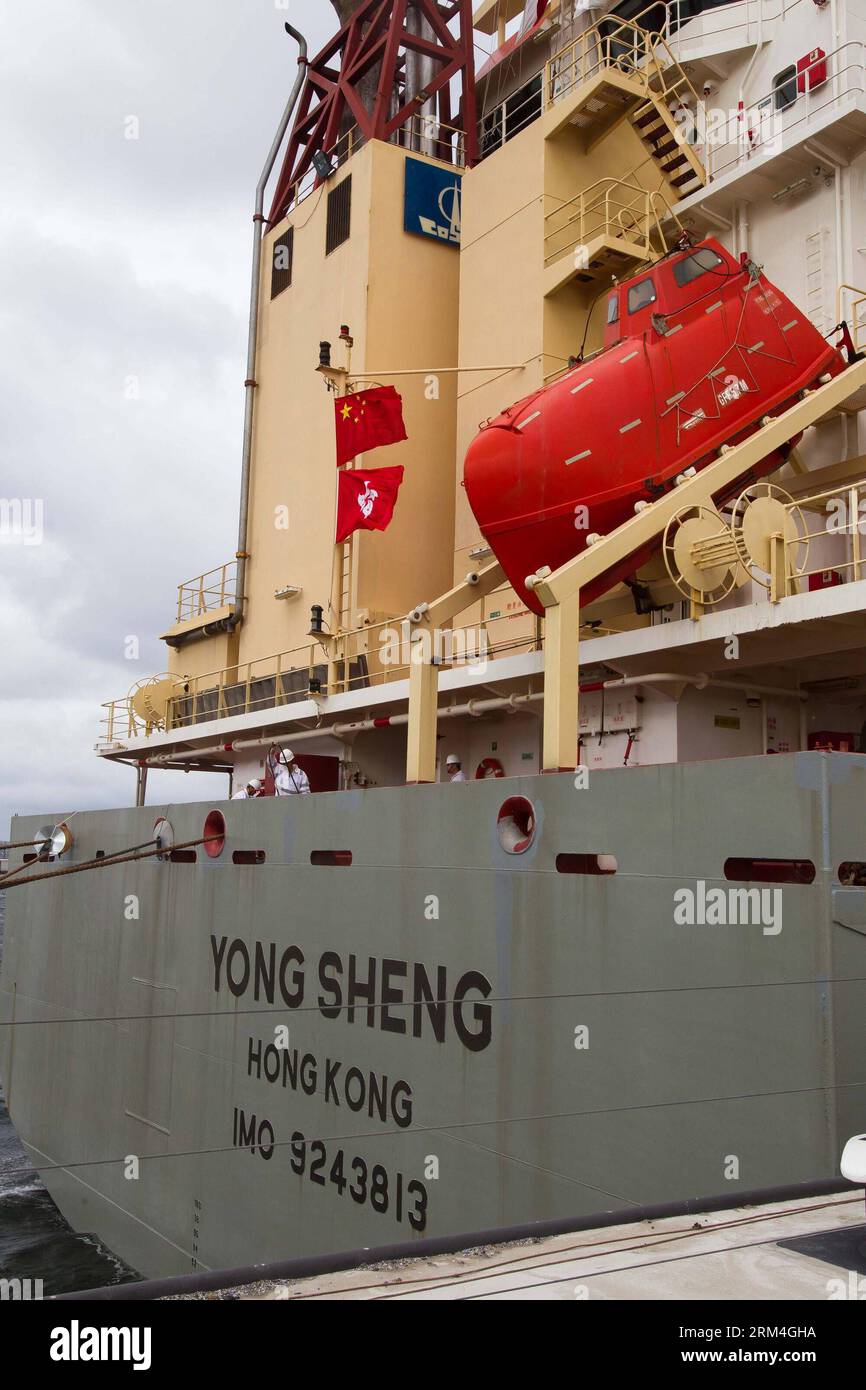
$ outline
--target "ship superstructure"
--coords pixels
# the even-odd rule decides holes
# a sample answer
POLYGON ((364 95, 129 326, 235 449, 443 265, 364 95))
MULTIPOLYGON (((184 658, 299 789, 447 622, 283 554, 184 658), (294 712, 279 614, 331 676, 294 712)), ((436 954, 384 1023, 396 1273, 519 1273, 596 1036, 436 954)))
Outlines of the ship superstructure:
MULTIPOLYGON (((315 99, 305 100, 275 193, 263 251, 247 547, 239 559, 180 587, 176 621, 167 631, 169 683, 107 706, 99 752, 146 766, 219 766, 244 777, 262 769, 268 739, 285 736, 320 759, 321 785, 393 785, 440 776, 439 766, 410 766, 406 755, 409 655, 426 637, 450 704, 542 694, 544 625, 515 591, 492 574, 471 587, 493 558, 466 501, 462 461, 480 423, 569 372, 569 363, 610 341, 610 287, 630 279, 652 293, 652 265, 682 239, 717 238, 734 262, 748 256, 823 335, 845 318, 857 348, 862 335, 861 181, 866 135, 862 21, 854 6, 750 2, 726 5, 548 6, 535 22, 501 4, 481 7, 473 24, 501 44, 476 76, 474 133, 444 123, 432 99, 379 139, 352 125, 325 150, 325 178, 312 166, 315 99), (360 534, 334 551, 333 401, 314 372, 323 338, 332 340, 332 385, 394 383, 402 394, 408 442, 364 457, 363 466, 404 461, 407 477, 394 523, 386 534, 360 534), (310 634, 312 605, 323 608, 322 632, 310 634)), ((854 748, 866 711, 858 686, 860 540, 845 519, 862 478, 856 387, 813 415, 788 464, 773 475, 786 510, 786 575, 769 594, 769 570, 729 537, 728 550, 745 563, 711 571, 716 584, 675 585, 658 529, 651 539, 657 557, 581 612, 581 667, 593 682, 627 680, 629 693, 585 700, 580 760, 594 767, 628 764, 798 749, 833 731, 854 748), (735 660, 723 650, 727 634, 743 637, 735 660), (640 675, 669 676, 637 687, 640 675)), ((522 715, 505 702, 480 716, 448 713, 447 738, 472 771, 493 757, 508 775, 541 769, 538 710, 522 715)), ((784 374, 784 352, 750 332, 736 372, 725 362, 708 388, 717 416, 758 366, 784 374)), ((699 444, 705 406, 673 403, 666 408, 684 442, 699 444)), ((622 306, 670 354, 676 345, 649 326, 652 305, 632 309, 622 306)), ((776 337, 788 326, 762 303, 776 337)), ((712 501, 712 488, 692 491, 696 507, 712 501)), ((636 390, 623 366, 623 398, 636 390)))
MULTIPOLYGON (((12 838, 36 847, 11 855, 0 1011, 8 1029, 3 1065, 9 1112, 62 1210, 147 1274, 256 1259, 832 1180, 845 1137, 863 1127, 866 699, 861 412, 865 405, 866 23, 850 0, 678 0, 646 6, 487 0, 481 5, 362 5, 302 74, 275 146, 269 208, 260 182, 238 555, 179 587, 164 671, 104 707, 98 755, 138 769, 135 808, 17 820, 12 838), (605 514, 574 482, 574 541, 515 570, 463 469, 479 441, 501 429, 524 431, 520 467, 587 479, 586 454, 614 443, 635 492, 605 514), (407 438, 354 460, 356 470, 402 463, 406 475, 391 525, 335 545, 335 399, 380 384, 400 390, 407 438), (271 746, 292 746, 316 795, 227 803, 228 788, 268 773, 271 746), (168 807, 155 801, 162 767, 214 771, 212 802, 168 807), (528 436, 552 399, 583 392, 592 437, 528 436), (737 295, 748 300, 747 324, 702 371, 699 401, 687 342, 705 344, 737 295), (591 402, 597 364, 622 372, 622 386, 591 402), (472 785, 445 786, 445 753, 457 753, 472 785), (685 305, 666 298, 676 274, 695 292, 685 305), (716 297, 706 287, 720 266, 731 283, 716 297), (106 860, 159 839, 122 867, 106 860), (28 872, 78 871, 27 885, 28 872), (476 62, 473 33, 496 46, 476 62)), ((535 526, 555 493, 544 485, 522 518, 516 488, 507 526, 535 526)))

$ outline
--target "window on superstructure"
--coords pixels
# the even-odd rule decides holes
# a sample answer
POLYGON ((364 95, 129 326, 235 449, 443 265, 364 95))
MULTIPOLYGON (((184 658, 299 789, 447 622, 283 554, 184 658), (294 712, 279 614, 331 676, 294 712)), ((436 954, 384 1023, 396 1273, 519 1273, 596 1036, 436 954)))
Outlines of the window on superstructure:
POLYGON ((781 111, 787 109, 795 103, 797 96, 797 73, 795 65, 791 65, 782 70, 773 80, 773 91, 776 111, 781 111))
POLYGON ((326 256, 349 238, 351 213, 351 182, 352 178, 351 174, 345 178, 328 194, 326 218, 326 256))
POLYGON ((607 317, 606 321, 608 325, 617 322, 619 316, 618 311, 618 296, 615 291, 608 299, 607 310, 607 317))
POLYGON ((673 269, 674 278, 679 287, 683 287, 689 284, 707 272, 715 270, 724 264, 723 259, 707 247, 701 249, 685 257, 674 264, 673 269))
POLYGON ((292 284, 293 247, 293 228, 289 228, 287 232, 273 242, 273 252, 271 282, 271 300, 292 284))
POLYGON ((656 292, 652 278, 647 278, 629 287, 627 305, 629 314, 635 313, 656 301, 656 292))

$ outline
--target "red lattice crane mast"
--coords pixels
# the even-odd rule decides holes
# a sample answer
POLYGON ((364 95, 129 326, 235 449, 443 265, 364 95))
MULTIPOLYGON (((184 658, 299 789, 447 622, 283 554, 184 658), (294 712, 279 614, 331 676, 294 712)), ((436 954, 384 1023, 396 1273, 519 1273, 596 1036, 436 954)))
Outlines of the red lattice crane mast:
POLYGON ((463 147, 460 163, 470 167, 477 159, 472 13, 470 0, 364 0, 345 21, 339 31, 309 63, 308 77, 292 129, 268 220, 272 225, 281 219, 290 203, 294 186, 309 172, 316 152, 330 153, 353 126, 358 144, 370 139, 392 141, 422 110, 433 129, 433 146, 438 150, 460 135, 463 147), (426 60, 425 78, 419 90, 412 91, 408 70, 413 58, 426 60), (460 75, 460 98, 457 112, 451 112, 452 80, 460 75))

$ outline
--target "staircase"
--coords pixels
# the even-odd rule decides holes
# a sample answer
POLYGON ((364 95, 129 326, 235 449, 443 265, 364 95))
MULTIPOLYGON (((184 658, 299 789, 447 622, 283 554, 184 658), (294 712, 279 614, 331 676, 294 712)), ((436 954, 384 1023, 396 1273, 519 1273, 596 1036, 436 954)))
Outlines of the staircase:
POLYGON ((626 22, 617 24, 610 19, 600 21, 549 60, 545 74, 546 138, 554 138, 575 126, 585 134, 588 153, 624 122, 631 124, 646 153, 646 160, 626 177, 633 181, 648 161, 663 176, 678 201, 708 182, 704 166, 689 139, 699 107, 699 96, 663 38, 626 22))
POLYGON ((704 167, 693 148, 685 138, 689 128, 677 122, 667 103, 652 99, 642 104, 630 117, 630 121, 649 156, 681 199, 705 185, 706 179, 704 167))

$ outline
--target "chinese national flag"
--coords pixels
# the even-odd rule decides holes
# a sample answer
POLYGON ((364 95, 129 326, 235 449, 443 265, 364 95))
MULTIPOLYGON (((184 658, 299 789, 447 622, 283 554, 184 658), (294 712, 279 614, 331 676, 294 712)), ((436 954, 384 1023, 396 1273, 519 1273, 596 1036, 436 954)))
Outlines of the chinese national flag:
POLYGON ((384 530, 391 521, 399 488, 403 479, 404 469, 402 465, 382 469, 346 471, 338 475, 337 523, 335 542, 344 541, 355 529, 384 530))
POLYGON ((393 386, 384 386, 335 398, 336 437, 336 460, 339 467, 372 448, 405 440, 407 436, 403 422, 401 397, 393 386))

